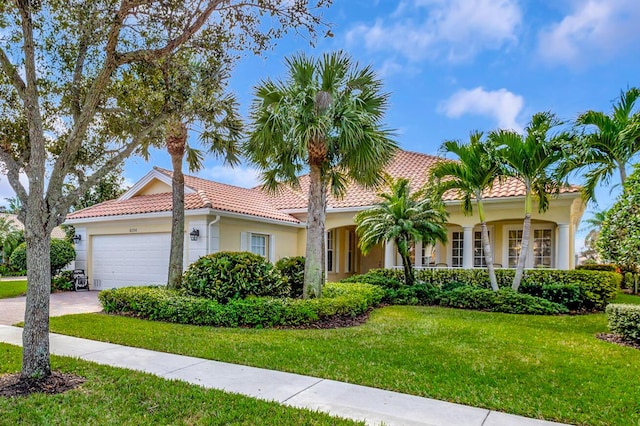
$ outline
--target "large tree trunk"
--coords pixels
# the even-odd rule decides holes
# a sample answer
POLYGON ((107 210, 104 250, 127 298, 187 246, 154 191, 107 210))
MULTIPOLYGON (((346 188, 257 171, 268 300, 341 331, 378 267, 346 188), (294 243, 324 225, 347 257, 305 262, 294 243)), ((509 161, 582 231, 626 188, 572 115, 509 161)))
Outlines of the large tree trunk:
POLYGON ((51 375, 49 340, 49 309, 51 284, 50 251, 50 233, 45 223, 42 211, 30 205, 26 213, 25 232, 27 263, 27 289, 25 318, 23 334, 23 362, 21 374, 21 379, 40 378, 51 375))
POLYGON ((521 246, 521 251, 519 255, 518 260, 516 271, 512 285, 512 289, 516 291, 518 290, 521 283, 524 272, 526 261, 527 254, 529 250, 528 248, 530 244, 531 217, 531 213, 526 213, 525 216, 523 226, 523 232, 521 246))
POLYGON ((174 119, 168 124, 167 145, 167 150, 171 157, 173 170, 172 185, 172 222, 170 255, 167 287, 171 288, 180 288, 183 271, 184 250, 184 177, 182 168, 187 136, 187 128, 181 121, 174 119))
POLYGON ((321 166, 318 164, 310 164, 310 171, 309 204, 308 208, 307 227, 306 226, 307 236, 303 294, 303 298, 309 298, 309 291, 316 297, 321 297, 322 286, 325 279, 325 227, 326 205, 326 194, 327 188, 321 173, 321 166))

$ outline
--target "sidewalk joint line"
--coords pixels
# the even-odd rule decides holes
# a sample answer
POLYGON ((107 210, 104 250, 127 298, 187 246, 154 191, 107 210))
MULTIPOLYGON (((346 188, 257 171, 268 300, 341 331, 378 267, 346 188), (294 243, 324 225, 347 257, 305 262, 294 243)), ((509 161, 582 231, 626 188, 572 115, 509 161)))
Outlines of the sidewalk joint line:
POLYGON ((281 404, 283 404, 302 393, 306 391, 320 383, 326 380, 324 379, 319 379, 317 382, 313 383, 305 388, 297 392, 285 399, 281 401, 281 404))
POLYGON ((488 410, 487 413, 480 426, 484 426, 484 425, 492 411, 490 410, 488 410))
POLYGON ((162 373, 163 374, 171 374, 184 369, 193 367, 210 361, 211 360, 202 359, 200 361, 189 365, 186 365, 182 367, 162 373))

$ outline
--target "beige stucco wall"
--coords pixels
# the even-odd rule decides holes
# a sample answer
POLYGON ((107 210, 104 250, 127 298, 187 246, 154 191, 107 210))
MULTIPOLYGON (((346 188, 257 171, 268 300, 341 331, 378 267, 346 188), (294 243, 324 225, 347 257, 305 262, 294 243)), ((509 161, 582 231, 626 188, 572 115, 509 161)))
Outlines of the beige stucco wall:
POLYGON ((157 179, 154 179, 151 181, 137 192, 136 195, 150 195, 162 193, 167 193, 172 192, 171 186, 157 179))

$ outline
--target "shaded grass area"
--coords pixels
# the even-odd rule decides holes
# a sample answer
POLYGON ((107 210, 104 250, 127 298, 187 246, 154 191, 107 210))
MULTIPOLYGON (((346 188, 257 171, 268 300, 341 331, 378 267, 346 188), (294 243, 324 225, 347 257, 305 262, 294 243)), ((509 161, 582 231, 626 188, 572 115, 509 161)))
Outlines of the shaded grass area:
POLYGON ((0 299, 20 296, 26 294, 27 286, 27 280, 17 280, 15 281, 0 281, 0 299))
POLYGON ((51 328, 55 332, 156 350, 310 375, 439 399, 532 417, 578 424, 636 424, 640 419, 640 351, 595 339, 595 334, 607 331, 605 314, 547 317, 479 312, 433 307, 391 306, 374 311, 366 325, 350 328, 325 330, 229 329, 168 324, 101 314, 88 314, 51 318, 51 328))
POLYGON ((636 304, 640 304, 640 296, 626 293, 620 292, 615 299, 611 301, 611 303, 636 304))
MULTIPOLYGON (((52 365, 56 370, 76 374, 84 377, 88 380, 79 388, 57 395, 34 394, 28 397, 0 398, 0 425, 67 425, 71 424, 114 425, 167 425, 344 425, 357 424, 351 421, 338 419, 321 413, 282 406, 278 404, 214 390, 208 390, 181 382, 164 380, 151 375, 99 365, 64 357, 52 357, 52 365)), ((0 374, 18 372, 20 368, 21 348, 0 343, 0 374)))

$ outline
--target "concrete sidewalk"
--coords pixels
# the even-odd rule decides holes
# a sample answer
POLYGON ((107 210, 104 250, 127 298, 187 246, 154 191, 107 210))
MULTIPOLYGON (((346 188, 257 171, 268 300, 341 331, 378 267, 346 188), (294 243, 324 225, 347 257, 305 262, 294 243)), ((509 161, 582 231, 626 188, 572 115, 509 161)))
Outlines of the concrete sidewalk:
MULTIPOLYGON (((117 345, 61 335, 50 334, 51 354, 69 356, 111 366, 147 372, 166 379, 176 379, 208 388, 212 388, 277 402, 290 406, 322 411, 334 415, 359 420, 365 420, 368 424, 405 425, 428 425, 511 426, 539 426, 559 424, 472 407, 372 388, 295 374, 238 365, 117 345)), ((22 345, 22 328, 0 325, 0 342, 16 345, 22 345)))

